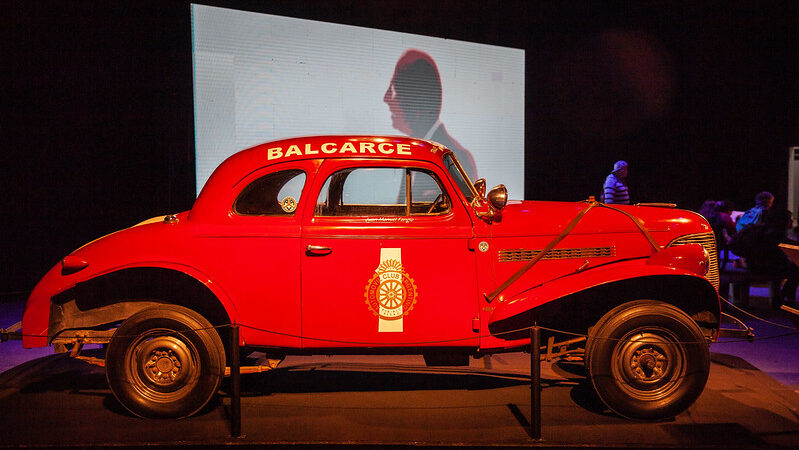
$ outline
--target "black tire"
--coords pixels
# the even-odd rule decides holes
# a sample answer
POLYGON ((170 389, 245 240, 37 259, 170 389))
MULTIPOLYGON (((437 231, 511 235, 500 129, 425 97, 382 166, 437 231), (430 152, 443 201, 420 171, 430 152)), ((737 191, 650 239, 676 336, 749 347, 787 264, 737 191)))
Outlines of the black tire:
POLYGON ((138 312, 123 322, 111 338, 106 355, 106 373, 111 390, 122 405, 135 415, 148 418, 180 418, 189 416, 200 410, 218 391, 225 369, 225 350, 217 332, 205 318, 192 310, 177 305, 163 305, 138 312))
POLYGON ((590 332, 586 348, 586 369, 597 394, 611 410, 624 417, 640 420, 659 420, 673 417, 686 409, 696 400, 703 390, 708 377, 710 365, 709 345, 696 323, 681 310, 669 304, 652 300, 638 300, 616 307, 600 319, 590 332))

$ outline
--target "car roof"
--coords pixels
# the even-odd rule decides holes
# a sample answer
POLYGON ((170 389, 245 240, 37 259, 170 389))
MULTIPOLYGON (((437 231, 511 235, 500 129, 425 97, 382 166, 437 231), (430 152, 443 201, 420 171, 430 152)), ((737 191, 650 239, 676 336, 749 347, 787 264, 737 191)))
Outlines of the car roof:
POLYGON ((222 214, 217 205, 226 192, 230 190, 241 180, 256 170, 287 162, 324 159, 348 159, 407 160, 424 161, 440 165, 444 155, 451 152, 440 144, 426 140, 402 136, 358 135, 321 135, 289 138, 265 143, 237 152, 228 158, 217 167, 208 180, 193 207, 191 218, 199 220, 210 220, 218 213, 222 214))

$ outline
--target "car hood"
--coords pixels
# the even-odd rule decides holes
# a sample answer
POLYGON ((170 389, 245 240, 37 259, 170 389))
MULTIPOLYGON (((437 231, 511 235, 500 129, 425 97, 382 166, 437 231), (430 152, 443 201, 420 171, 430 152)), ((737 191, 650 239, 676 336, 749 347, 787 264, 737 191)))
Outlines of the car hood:
MULTIPOLYGON (((639 221, 643 228, 654 235, 662 235, 673 236, 711 231, 710 227, 705 219, 699 215, 690 211, 669 207, 638 205, 606 205, 599 203, 584 215, 570 234, 595 234, 624 233, 639 230, 630 215, 639 221)), ((511 201, 501 210, 501 219, 492 224, 492 233, 494 237, 557 235, 562 232, 577 215, 591 204, 587 201, 573 202, 520 201, 511 201)))

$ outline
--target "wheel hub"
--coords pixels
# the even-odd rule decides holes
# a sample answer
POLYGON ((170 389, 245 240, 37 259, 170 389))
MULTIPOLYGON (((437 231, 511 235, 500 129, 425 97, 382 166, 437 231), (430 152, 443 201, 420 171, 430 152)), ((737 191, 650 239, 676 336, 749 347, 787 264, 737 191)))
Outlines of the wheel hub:
POLYGON ((630 363, 633 374, 642 380, 651 381, 655 380, 663 376, 664 368, 668 363, 666 356, 662 354, 653 348, 642 348, 635 351, 630 363))
POLYGON ((170 349, 165 351, 154 351, 150 359, 145 365, 146 369, 151 373, 154 380, 169 383, 174 381, 178 375, 182 366, 180 361, 170 349))
POLYGON ((174 336, 157 336, 142 342, 138 349, 139 371, 141 378, 166 391, 178 389, 184 384, 191 371, 191 351, 185 342, 174 336))
POLYGON ((656 400, 661 398, 676 387, 679 383, 679 379, 684 369, 684 355, 676 339, 671 332, 662 329, 633 331, 620 339, 614 350, 614 356, 613 373, 619 387, 635 398, 642 400, 656 400))

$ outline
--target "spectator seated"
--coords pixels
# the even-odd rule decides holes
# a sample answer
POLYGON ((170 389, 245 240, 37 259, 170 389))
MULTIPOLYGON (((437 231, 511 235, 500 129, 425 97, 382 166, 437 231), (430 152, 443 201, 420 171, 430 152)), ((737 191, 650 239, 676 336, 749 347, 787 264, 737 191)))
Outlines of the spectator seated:
POLYGON ((751 285, 764 284, 768 284, 770 301, 772 308, 779 308, 782 303, 781 294, 781 287, 782 283, 785 278, 781 275, 775 275, 755 273, 744 267, 739 267, 735 265, 736 258, 725 264, 720 272, 720 293, 722 297, 727 297, 735 305, 741 307, 748 307, 749 303, 749 293, 751 285))

